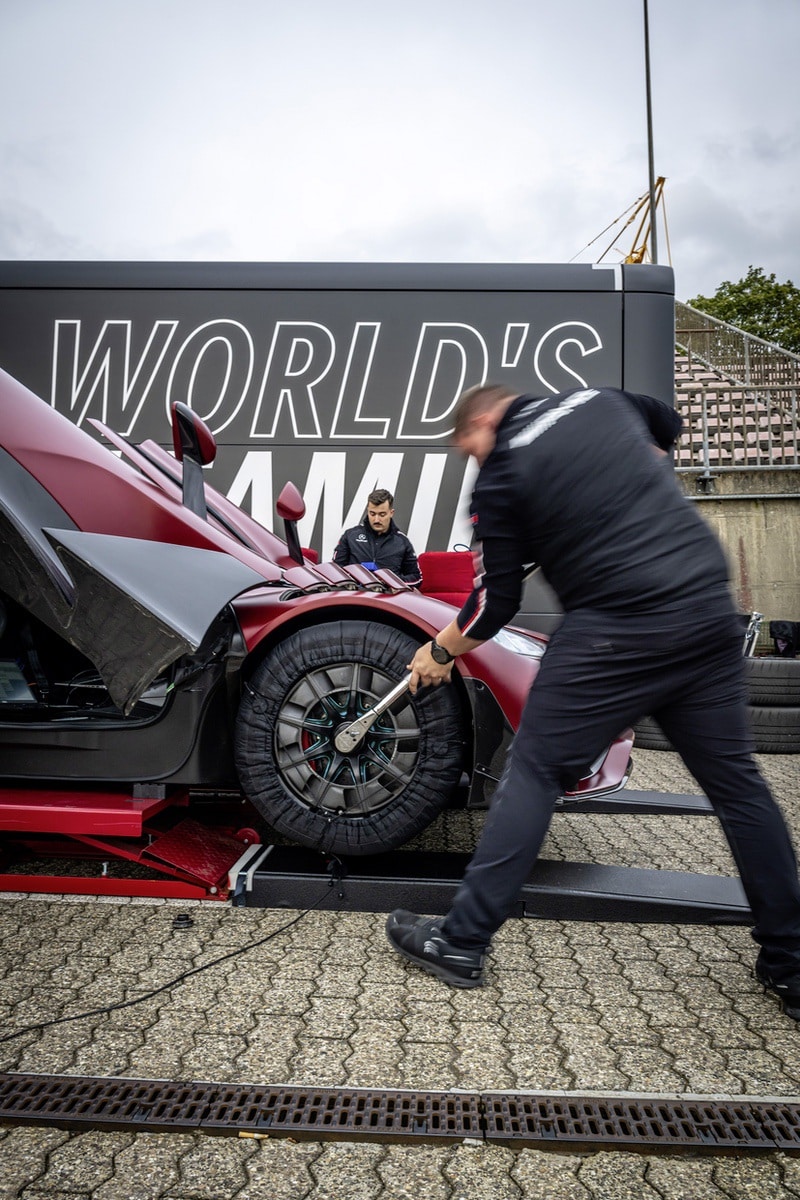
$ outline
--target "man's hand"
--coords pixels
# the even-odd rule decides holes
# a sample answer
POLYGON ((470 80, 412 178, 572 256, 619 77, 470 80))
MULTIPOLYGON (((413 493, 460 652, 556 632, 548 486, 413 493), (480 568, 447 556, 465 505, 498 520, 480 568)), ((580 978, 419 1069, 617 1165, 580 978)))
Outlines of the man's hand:
POLYGON ((453 662, 443 665, 435 662, 430 653, 431 642, 427 642, 418 649, 408 667, 411 673, 409 684, 409 689, 412 694, 416 694, 418 687, 431 685, 437 686, 444 681, 449 682, 452 672, 453 662))
MULTIPOLYGON (((411 674, 409 689, 415 695, 418 687, 431 685, 436 686, 443 682, 449 682, 451 677, 453 662, 443 665, 436 662, 431 655, 431 643, 427 642, 418 649, 408 667, 411 674)), ((481 641, 462 634, 455 619, 436 636, 436 640, 442 647, 455 656, 465 653, 481 645, 481 641)))

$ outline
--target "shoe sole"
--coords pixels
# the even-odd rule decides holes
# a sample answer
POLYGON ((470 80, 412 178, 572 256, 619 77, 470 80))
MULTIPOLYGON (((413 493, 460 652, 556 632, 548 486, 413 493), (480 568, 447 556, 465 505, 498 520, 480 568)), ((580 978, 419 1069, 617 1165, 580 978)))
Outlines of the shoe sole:
POLYGON ((471 989, 483 986, 483 981, 481 977, 474 979, 466 979, 451 972, 446 967, 416 955, 397 944, 391 936, 391 932, 387 929, 387 937, 394 950, 403 958, 450 985, 462 989, 471 989))

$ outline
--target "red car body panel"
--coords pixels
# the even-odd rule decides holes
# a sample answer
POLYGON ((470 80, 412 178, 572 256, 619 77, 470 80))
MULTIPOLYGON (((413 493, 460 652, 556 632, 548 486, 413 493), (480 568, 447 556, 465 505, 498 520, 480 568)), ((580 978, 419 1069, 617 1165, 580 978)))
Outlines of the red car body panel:
MULTIPOLYGON (((310 574, 309 585, 317 581, 312 563, 301 569, 289 559, 284 542, 211 489, 215 504, 225 515, 235 518, 243 536, 259 539, 265 550, 274 548, 274 560, 265 559, 220 528, 188 511, 180 502, 179 464, 153 442, 144 446, 152 457, 162 457, 175 475, 155 484, 113 455, 41 400, 36 422, 31 421, 31 393, 7 375, 3 378, 2 444, 31 474, 44 483, 67 513, 81 530, 214 549, 233 555, 271 580, 287 577, 276 566, 310 574)), ((452 619, 452 608, 407 586, 396 594, 326 592, 297 597, 289 610, 276 596, 248 592, 234 603, 248 650, 252 650, 269 635, 308 620, 312 612, 324 614, 330 609, 332 619, 344 610, 377 618, 387 613, 431 636, 452 619)), ((479 675, 490 686, 513 727, 517 728, 523 703, 538 668, 536 659, 525 660, 490 642, 459 659, 456 666, 462 675, 479 675)), ((148 459, 127 447, 125 452, 146 469, 148 459)), ((125 441, 112 433, 111 440, 118 445, 125 441)), ((158 480, 158 470, 147 471, 158 480)))
MULTIPOLYGON (((92 781, 130 780, 138 766, 145 776, 197 787, 219 785, 230 767, 219 721, 236 719, 234 693, 269 652, 293 632, 328 622, 355 619, 403 631, 420 644, 453 619, 454 608, 413 588, 387 572, 345 571, 293 560, 283 540, 207 487, 208 519, 196 514, 182 502, 180 463, 154 442, 133 448, 111 430, 103 431, 123 455, 118 457, 9 376, 0 371, 0 449, 21 468, 32 489, 43 488, 76 531, 129 541, 145 568, 147 542, 186 547, 236 560, 253 573, 244 591, 240 581, 227 599, 236 620, 235 631, 229 621, 225 654, 209 651, 207 672, 215 677, 206 689, 179 684, 163 703, 163 717, 106 725, 51 725, 29 720, 17 726, 0 712, 0 775, 50 784, 58 778, 76 780, 83 770, 92 781), (172 734, 147 763, 141 761, 152 728, 181 710, 180 736, 172 734), (212 730, 219 745, 208 746, 212 730)), ((495 720, 510 734, 518 727, 523 705, 538 668, 538 659, 514 652, 492 641, 461 657, 456 664, 457 684, 471 721, 474 747, 483 735, 481 721, 491 705, 495 720)), ((633 735, 626 730, 592 774, 577 785, 575 794, 594 794, 624 785, 633 735)), ((136 566, 143 598, 134 605, 147 629, 148 572, 136 566)), ((197 580, 176 581, 199 590, 208 559, 199 555, 197 580)), ((14 527, 15 513, 5 511, 6 528, 14 527)), ((520 630, 536 653, 536 637, 520 630)), ((98 540, 101 578, 103 539, 98 540)), ((241 567, 230 579, 242 579, 241 567)), ((470 765, 478 767, 477 749, 470 765)))
POLYGON ((180 505, 180 489, 159 487, 108 450, 5 373, 0 372, 0 445, 48 491, 81 531, 185 545, 232 554, 267 578, 280 578, 272 563, 243 546, 231 545, 231 537, 180 505))

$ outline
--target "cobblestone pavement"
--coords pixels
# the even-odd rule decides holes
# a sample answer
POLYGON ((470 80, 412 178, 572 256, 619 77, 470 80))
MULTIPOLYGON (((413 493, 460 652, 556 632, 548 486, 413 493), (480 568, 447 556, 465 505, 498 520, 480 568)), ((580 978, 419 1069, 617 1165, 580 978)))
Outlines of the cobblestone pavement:
MULTIPOLYGON (((581 1091, 796 1097, 800 1091, 800 1031, 753 980, 754 946, 745 928, 511 920, 496 938, 485 988, 457 991, 404 964, 387 948, 381 915, 310 912, 286 928, 296 912, 234 908, 222 904, 25 896, 0 893, 0 1035, 42 1021, 135 999, 190 970, 276 933, 263 945, 226 960, 136 1005, 31 1032, 0 1045, 0 1071, 358 1087, 581 1091), (195 924, 183 932, 172 928, 175 911, 189 911, 195 924)), ((0 1200, 163 1200, 279 1198, 283 1200, 417 1200, 615 1200, 630 1197, 693 1200, 800 1196, 800 1160, 778 1153, 740 1156, 638 1154, 619 1150, 577 1154, 466 1143, 410 1146, 113 1132, 72 1133, 51 1128, 0 1126, 0 1200)), ((638 817, 558 814, 543 854, 550 858, 726 873, 734 868, 714 817, 638 817)), ((696 790, 674 754, 639 751, 632 786, 682 793, 696 790)), ((760 761, 796 835, 800 839, 800 756, 763 756, 760 761)), ((416 841, 421 848, 470 849, 482 817, 452 812, 416 841)))

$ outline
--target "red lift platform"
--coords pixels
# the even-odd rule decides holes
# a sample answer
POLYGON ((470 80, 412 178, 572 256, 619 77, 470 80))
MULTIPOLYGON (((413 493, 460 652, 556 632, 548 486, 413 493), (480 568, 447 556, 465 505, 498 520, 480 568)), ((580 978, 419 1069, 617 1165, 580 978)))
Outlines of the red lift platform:
MULTIPOLYGON (((463 854, 407 852, 347 862, 298 847, 263 845, 254 827, 239 827, 253 812, 240 794, 170 792, 162 785, 138 784, 128 793, 99 790, 0 789, 0 890, 95 895, 228 900, 235 906, 319 908, 347 911, 381 911, 410 906, 419 911, 438 911, 452 901, 469 857, 463 854), (43 860, 57 861, 66 860, 63 872, 42 870, 43 860), (77 874, 77 863, 94 862, 94 872, 77 874), (26 858, 35 868, 23 871, 26 858)), ((750 924, 752 920, 739 878, 591 864, 539 861, 523 889, 513 916, 616 921, 750 924)), ((562 811, 709 815, 712 809, 705 797, 632 791, 583 803, 565 801, 562 811)))
POLYGON ((0 890, 118 896, 134 896, 226 900, 236 878, 257 847, 258 835, 252 828, 237 828, 235 817, 241 817, 242 803, 219 806, 219 815, 230 816, 234 823, 223 826, 200 821, 191 816, 189 791, 168 792, 166 788, 136 785, 131 794, 122 791, 0 788, 0 890), (70 871, 24 871, 25 860, 69 859, 70 871), (136 864, 137 869, 127 876, 108 867, 122 863, 136 864), (76 875, 74 868, 77 861, 95 863, 96 870, 76 875))

